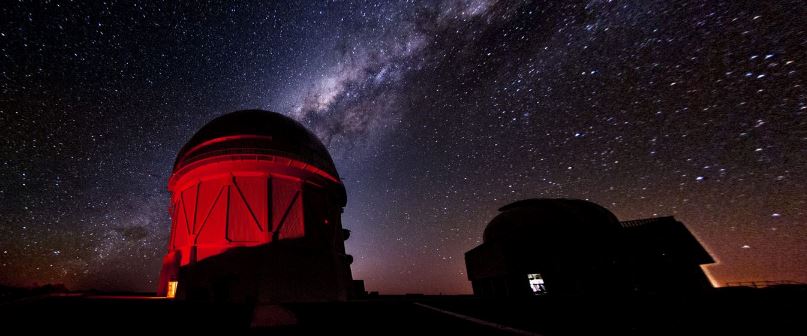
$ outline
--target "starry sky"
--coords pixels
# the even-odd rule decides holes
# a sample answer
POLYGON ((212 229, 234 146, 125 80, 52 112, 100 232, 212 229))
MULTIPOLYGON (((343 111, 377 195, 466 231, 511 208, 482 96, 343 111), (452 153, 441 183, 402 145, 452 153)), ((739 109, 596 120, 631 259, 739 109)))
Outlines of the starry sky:
POLYGON ((622 220, 671 215, 684 222, 720 263, 707 269, 713 281, 784 280, 807 282, 807 32, 807 8, 802 1, 720 1, 655 0, 635 1, 542 1, 449 0, 433 1, 170 2, 157 5, 111 1, 5 1, 0 11, 0 284, 22 285, 62 283, 73 289, 154 290, 169 232, 167 182, 176 152, 204 123, 226 112, 249 108, 271 109, 301 121, 321 138, 331 152, 349 193, 343 223, 353 232, 346 248, 354 256, 353 277, 365 280, 367 288, 385 293, 470 293, 462 253, 481 243, 482 230, 500 206, 529 197, 566 197, 588 199, 608 207, 622 220))

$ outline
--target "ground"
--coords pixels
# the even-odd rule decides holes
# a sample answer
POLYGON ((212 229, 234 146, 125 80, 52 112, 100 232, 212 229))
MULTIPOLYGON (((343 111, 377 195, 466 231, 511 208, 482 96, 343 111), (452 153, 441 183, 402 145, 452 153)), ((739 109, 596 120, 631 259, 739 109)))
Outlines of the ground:
POLYGON ((710 334, 760 334, 771 335, 804 334, 805 329, 800 319, 805 315, 806 286, 790 286, 781 288, 720 290, 708 295, 621 299, 581 299, 544 297, 521 300, 487 300, 471 296, 379 296, 349 302, 305 303, 260 306, 185 302, 143 296, 125 295, 53 294, 17 299, 0 304, 0 319, 6 330, 33 332, 51 331, 88 333, 115 332, 137 333, 196 332, 207 334, 216 331, 228 334, 284 335, 332 334, 417 335, 447 334, 454 335, 577 335, 600 334, 645 335, 710 334))

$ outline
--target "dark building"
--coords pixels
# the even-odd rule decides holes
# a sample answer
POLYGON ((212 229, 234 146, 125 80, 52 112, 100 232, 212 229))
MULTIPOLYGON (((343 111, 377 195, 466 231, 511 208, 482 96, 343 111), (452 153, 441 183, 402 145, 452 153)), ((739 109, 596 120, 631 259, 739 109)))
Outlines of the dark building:
POLYGON ((329 153, 317 138, 296 121, 277 113, 257 110, 235 112, 219 117, 202 127, 178 153, 168 187, 171 194, 170 211, 172 219, 171 235, 159 280, 158 294, 183 299, 234 302, 274 302, 344 300, 349 296, 352 284, 350 265, 352 257, 346 254, 343 241, 348 238, 349 232, 341 227, 341 212, 346 203, 346 193, 329 153))
POLYGON ((628 249, 626 256, 632 266, 631 271, 633 290, 642 293, 663 293, 696 292, 713 287, 700 266, 716 262, 699 242, 689 231, 684 224, 673 217, 669 216, 627 221, 621 222, 628 249))
POLYGON ((545 294, 578 296, 679 293, 708 289, 712 286, 700 266, 715 262, 683 224, 671 217, 667 217, 621 222, 608 209, 591 202, 572 199, 528 199, 509 204, 499 209, 501 213, 491 220, 483 233, 483 243, 465 254, 468 276, 476 296, 513 297, 545 294))

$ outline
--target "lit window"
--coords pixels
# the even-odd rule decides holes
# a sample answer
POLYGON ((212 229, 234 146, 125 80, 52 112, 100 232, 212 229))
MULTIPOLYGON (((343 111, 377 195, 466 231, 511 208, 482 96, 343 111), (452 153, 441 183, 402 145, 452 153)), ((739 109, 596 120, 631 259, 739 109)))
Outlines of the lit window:
POLYGON ((176 293, 178 284, 178 281, 169 281, 168 284, 166 297, 169 298, 175 298, 176 293))
POLYGON ((532 274, 527 274, 528 279, 531 290, 534 295, 541 295, 547 293, 544 285, 544 281, 540 273, 534 273, 532 274))

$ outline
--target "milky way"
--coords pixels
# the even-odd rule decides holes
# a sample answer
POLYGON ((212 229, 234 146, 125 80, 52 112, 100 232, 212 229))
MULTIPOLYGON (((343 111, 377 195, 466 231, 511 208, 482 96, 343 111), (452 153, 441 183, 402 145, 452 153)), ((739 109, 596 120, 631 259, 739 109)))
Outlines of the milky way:
POLYGON ((343 222, 353 232, 346 248, 354 256, 353 277, 366 280, 368 289, 389 293, 469 293, 462 253, 481 243, 481 232, 500 206, 527 197, 567 197, 589 199, 610 208, 622 220, 672 214, 685 223, 721 263, 708 268, 714 283, 749 280, 807 280, 807 119, 805 72, 807 6, 800 1, 638 1, 477 1, 415 2, 314 2, 302 4, 272 4, 261 2, 164 4, 157 6, 120 3, 3 3, 0 9, 0 281, 6 284, 63 283, 70 287, 153 291, 169 232, 167 181, 175 154, 197 129, 218 115, 247 107, 282 112, 303 122, 327 143, 349 193, 343 222))

